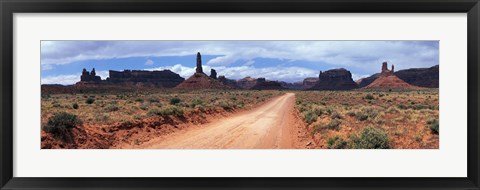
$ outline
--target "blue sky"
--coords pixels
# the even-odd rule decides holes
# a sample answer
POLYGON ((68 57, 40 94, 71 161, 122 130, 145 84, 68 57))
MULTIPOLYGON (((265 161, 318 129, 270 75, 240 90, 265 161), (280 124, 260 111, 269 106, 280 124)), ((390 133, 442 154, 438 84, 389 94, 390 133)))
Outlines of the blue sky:
POLYGON ((429 67, 439 64, 439 41, 433 41, 41 41, 41 69, 42 84, 73 84, 79 81, 80 75, 83 68, 90 70, 94 67, 103 80, 108 76, 108 70, 160 70, 169 69, 187 79, 194 73, 196 60, 196 53, 201 51, 204 70, 208 75, 211 68, 215 69, 219 75, 224 75, 228 78, 239 79, 249 76, 257 78, 264 77, 268 80, 279 80, 289 82, 301 81, 307 77, 317 77, 319 72, 336 68, 344 68, 352 72, 354 80, 379 72, 382 62, 386 61, 395 65, 396 70, 411 68, 429 67))

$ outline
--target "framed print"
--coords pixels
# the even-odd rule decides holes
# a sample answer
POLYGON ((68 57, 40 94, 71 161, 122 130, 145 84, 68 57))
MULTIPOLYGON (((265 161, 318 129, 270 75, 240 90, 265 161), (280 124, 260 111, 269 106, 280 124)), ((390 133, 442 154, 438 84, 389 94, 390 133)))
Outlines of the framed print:
POLYGON ((367 1, 249 1, 119 1, 41 1, 2 1, 1 70, 1 185, 1 189, 195 189, 199 188, 292 189, 306 188, 345 189, 369 188, 404 189, 479 189, 478 106, 478 1, 367 1))

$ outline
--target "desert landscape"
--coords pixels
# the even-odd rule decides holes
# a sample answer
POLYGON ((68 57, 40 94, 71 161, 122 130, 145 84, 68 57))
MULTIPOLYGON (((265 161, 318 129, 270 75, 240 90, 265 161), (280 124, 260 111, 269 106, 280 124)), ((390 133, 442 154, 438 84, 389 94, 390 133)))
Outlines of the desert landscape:
POLYGON ((317 77, 305 77, 302 81, 292 82, 249 76, 234 80, 227 75, 218 75, 214 68, 204 66, 201 53, 197 52, 194 72, 185 78, 169 69, 153 70, 108 70, 108 77, 102 79, 93 68, 89 72, 85 67, 78 77, 78 81, 71 85, 53 84, 42 84, 41 111, 41 149, 48 149, 439 149, 439 64, 423 68, 411 68, 395 71, 394 65, 389 66, 389 62, 378 62, 376 68, 377 72, 354 81, 348 68, 336 68, 320 71, 317 77), (205 73, 204 68, 210 68, 209 74, 205 73))

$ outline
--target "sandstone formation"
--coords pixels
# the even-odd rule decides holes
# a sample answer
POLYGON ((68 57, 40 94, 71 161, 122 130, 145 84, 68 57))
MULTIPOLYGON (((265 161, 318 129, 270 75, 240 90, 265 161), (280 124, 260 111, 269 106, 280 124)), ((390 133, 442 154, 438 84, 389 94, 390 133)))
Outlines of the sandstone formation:
MULTIPOLYGON (((439 88, 439 65, 436 65, 429 68, 415 68, 403 70, 398 71, 394 73, 397 77, 410 84, 415 86, 431 88, 439 88)), ((357 83, 361 88, 369 85, 380 76, 380 72, 370 76, 359 80, 358 79, 357 83)))
POLYGON ((217 74, 216 70, 212 69, 211 68, 211 72, 210 77, 214 79, 217 79, 217 74))
POLYGON ((313 77, 307 77, 309 78, 305 78, 302 83, 303 89, 308 89, 313 87, 318 82, 319 78, 313 77))
POLYGON ((157 71, 130 70, 121 71, 117 71, 109 70, 109 76, 106 80, 111 84, 114 84, 130 86, 132 85, 139 86, 150 86, 168 88, 173 88, 185 80, 177 74, 169 70, 157 71))
POLYGON ((197 52, 196 63, 196 73, 203 73, 202 63, 201 56, 200 52, 197 52))
POLYGON ((401 79, 396 76, 393 71, 393 67, 392 65, 392 70, 388 70, 387 67, 387 63, 385 62, 383 63, 382 64, 382 72, 380 73, 378 78, 376 79, 371 83, 365 87, 363 88, 368 89, 418 89, 419 87, 414 86, 407 83, 401 79))
POLYGON ((89 72, 84 68, 82 72, 82 74, 80 78, 80 81, 84 83, 98 83, 102 81, 100 76, 96 76, 95 68, 93 68, 91 72, 89 72))
POLYGON ((232 88, 241 88, 238 85, 236 80, 226 78, 226 77, 222 75, 223 76, 219 76, 218 78, 218 82, 219 81, 223 84, 228 86, 232 88))
POLYGON ((370 84, 380 76, 380 73, 377 73, 368 77, 357 80, 356 83, 358 84, 359 88, 362 88, 369 85, 370 84))
POLYGON ((210 77, 204 73, 203 72, 202 66, 201 55, 199 51, 197 54, 197 64, 196 73, 195 73, 190 77, 175 87, 175 88, 184 89, 225 89, 232 88, 228 86, 215 79, 210 77))
POLYGON ((237 81, 238 86, 243 89, 249 89, 253 87, 257 83, 257 79, 253 78, 252 79, 249 75, 248 77, 246 77, 237 81))
POLYGON ((286 89, 279 83, 281 82, 275 81, 266 81, 266 79, 264 78, 258 78, 256 84, 252 87, 249 89, 256 90, 271 90, 286 89))
POLYGON ((334 69, 323 72, 320 71, 319 78, 319 79, 315 84, 314 86, 308 89, 309 90, 349 90, 357 88, 357 84, 353 81, 351 73, 347 70, 343 68, 339 68, 341 69, 334 69))
POLYGON ((438 88, 439 86, 439 65, 435 65, 435 66, 428 68, 413 68, 399 71, 395 72, 395 75, 399 78, 410 84, 421 87, 434 88, 438 88))
POLYGON ((117 71, 109 70, 109 76, 106 80, 102 80, 100 76, 97 76, 94 67, 90 73, 85 69, 83 69, 80 81, 75 84, 76 87, 91 87, 114 86, 129 86, 148 87, 171 88, 176 86, 184 80, 181 76, 169 70, 157 71, 130 70, 121 71, 117 71))
POLYGON ((390 76, 394 74, 394 66, 392 63, 391 70, 388 70, 388 64, 387 62, 383 62, 382 65, 380 76, 390 76))
POLYGON ((282 81, 280 81, 278 82, 282 85, 281 86, 287 89, 298 90, 302 90, 304 89, 303 84, 303 82, 296 82, 290 83, 282 81))

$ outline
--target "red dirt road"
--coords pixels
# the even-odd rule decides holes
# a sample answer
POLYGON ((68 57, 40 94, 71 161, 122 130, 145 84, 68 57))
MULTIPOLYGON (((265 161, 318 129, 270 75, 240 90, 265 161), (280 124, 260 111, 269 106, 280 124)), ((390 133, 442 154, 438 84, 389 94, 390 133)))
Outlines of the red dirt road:
POLYGON ((162 138, 154 139, 135 148, 142 148, 161 149, 165 148, 176 149, 251 149, 296 148, 300 143, 297 137, 298 131, 295 126, 299 126, 294 114, 295 93, 287 93, 287 94, 277 97, 258 107, 249 111, 239 113, 229 117, 220 119, 198 127, 189 128, 167 136, 162 138))

